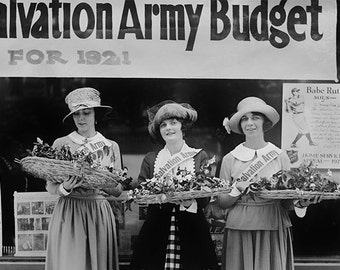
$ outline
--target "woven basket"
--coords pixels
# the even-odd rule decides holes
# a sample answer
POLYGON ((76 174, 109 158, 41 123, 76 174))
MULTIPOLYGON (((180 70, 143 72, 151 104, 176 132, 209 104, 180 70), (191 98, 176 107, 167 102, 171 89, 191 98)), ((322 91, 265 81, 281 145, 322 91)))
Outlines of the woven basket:
POLYGON ((309 199, 313 197, 314 196, 322 196, 322 200, 340 199, 340 192, 329 192, 309 191, 285 190, 271 190, 269 191, 261 191, 257 193, 258 196, 265 199, 309 199))
POLYGON ((217 189, 213 189, 210 191, 200 191, 196 190, 190 191, 177 192, 166 194, 158 194, 146 195, 140 196, 142 195, 138 195, 133 199, 139 204, 152 204, 173 203, 177 203, 181 201, 182 200, 198 198, 210 197, 225 193, 229 193, 231 189, 229 188, 223 188, 219 189, 215 188, 217 189))
POLYGON ((114 173, 101 169, 95 168, 91 168, 88 164, 80 166, 79 164, 73 163, 70 161, 58 160, 40 157, 26 157, 22 159, 21 158, 20 162, 22 169, 29 174, 33 176, 47 181, 51 181, 55 183, 61 183, 65 180, 67 180, 70 175, 78 176, 82 176, 84 179, 82 187, 87 188, 111 188, 115 187, 118 183, 120 176, 114 173))

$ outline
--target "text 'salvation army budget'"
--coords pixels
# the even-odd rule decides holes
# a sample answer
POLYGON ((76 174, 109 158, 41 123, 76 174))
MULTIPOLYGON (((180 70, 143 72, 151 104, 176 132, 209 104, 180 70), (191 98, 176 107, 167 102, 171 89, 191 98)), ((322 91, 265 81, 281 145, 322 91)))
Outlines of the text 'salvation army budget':
MULTIPOLYGON (((44 2, 19 2, 15 0, 7 0, 8 4, 0 0, 0 39, 30 39, 71 40, 113 40, 111 48, 105 48, 101 51, 89 50, 90 52, 76 52, 79 63, 94 64, 130 64, 128 52, 115 52, 116 41, 127 39, 131 42, 137 42, 141 40, 150 42, 159 40, 157 42, 175 41, 179 44, 185 43, 185 51, 193 51, 200 27, 208 28, 210 32, 206 35, 199 35, 200 40, 207 37, 212 42, 220 42, 224 41, 227 48, 229 39, 245 42, 266 42, 276 49, 282 49, 289 45, 291 39, 300 42, 307 40, 319 41, 324 37, 320 30, 320 19, 323 14, 323 7, 319 4, 319 0, 311 0, 307 6, 301 6, 292 4, 288 5, 286 0, 279 1, 275 6, 272 1, 264 0, 258 0, 257 5, 252 2, 252 6, 236 4, 230 4, 228 0, 214 0, 184 4, 182 0, 177 4, 173 1, 169 4, 143 3, 132 0, 122 0, 121 5, 117 6, 111 2, 62 2, 58 0, 52 0, 48 3, 44 2), (122 54, 123 61, 117 55, 122 54)), ((62 52, 53 49, 45 52, 38 52, 34 48, 30 48, 29 52, 18 49, 8 51, 10 57, 9 64, 15 64, 21 60, 26 60, 32 64, 39 63, 42 59, 49 63, 63 63, 69 61, 63 57, 62 52)))

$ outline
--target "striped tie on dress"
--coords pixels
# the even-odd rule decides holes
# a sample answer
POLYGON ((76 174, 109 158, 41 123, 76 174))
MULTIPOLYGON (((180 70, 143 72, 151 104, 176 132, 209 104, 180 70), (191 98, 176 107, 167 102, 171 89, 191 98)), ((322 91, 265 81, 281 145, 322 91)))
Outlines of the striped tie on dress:
POLYGON ((183 269, 181 268, 180 259, 180 245, 178 233, 178 228, 176 220, 175 212, 175 208, 173 208, 170 225, 170 230, 166 252, 165 267, 164 269, 166 270, 183 269))

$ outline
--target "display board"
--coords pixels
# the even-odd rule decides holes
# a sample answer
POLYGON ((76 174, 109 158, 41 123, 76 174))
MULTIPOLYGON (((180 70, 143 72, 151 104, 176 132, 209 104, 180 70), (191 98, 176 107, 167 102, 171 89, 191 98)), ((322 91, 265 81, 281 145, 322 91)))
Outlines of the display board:
POLYGON ((14 192, 14 206, 15 228, 15 256, 44 256, 46 252, 46 248, 48 233, 48 228, 51 216, 53 212, 58 196, 51 195, 47 192, 14 192))
MULTIPOLYGON (((14 192, 15 240, 16 245, 15 256, 46 256, 46 246, 48 235, 48 230, 49 222, 58 198, 56 195, 51 195, 47 192, 14 192)), ((126 204, 113 199, 109 200, 116 218, 118 238, 119 255, 131 256, 134 243, 144 222, 147 212, 147 206, 141 206, 135 203, 131 204, 127 210, 126 204)), ((216 204, 213 202, 206 207, 206 216, 210 226, 210 230, 215 246, 217 255, 220 256, 222 251, 222 247, 223 233, 226 215, 226 211, 218 208, 216 204)))

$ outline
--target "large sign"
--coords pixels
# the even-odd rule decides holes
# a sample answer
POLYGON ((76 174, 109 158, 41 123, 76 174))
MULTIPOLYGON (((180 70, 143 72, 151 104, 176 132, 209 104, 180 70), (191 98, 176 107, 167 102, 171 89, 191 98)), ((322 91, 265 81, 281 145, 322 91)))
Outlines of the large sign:
POLYGON ((336 39, 337 9, 336 0, 179 0, 95 0, 91 1, 67 0, 43 0, 39 1, 19 0, 0 0, 0 64, 1 76, 63 77, 135 77, 190 78, 275 79, 305 79, 336 80, 336 39))
POLYGON ((282 148, 286 149, 291 161, 293 167, 298 165, 302 162, 306 163, 311 162, 321 168, 330 168, 339 169, 340 163, 340 84, 317 84, 308 83, 304 84, 283 84, 283 102, 282 125, 282 148))

